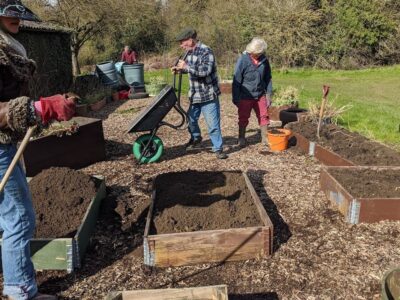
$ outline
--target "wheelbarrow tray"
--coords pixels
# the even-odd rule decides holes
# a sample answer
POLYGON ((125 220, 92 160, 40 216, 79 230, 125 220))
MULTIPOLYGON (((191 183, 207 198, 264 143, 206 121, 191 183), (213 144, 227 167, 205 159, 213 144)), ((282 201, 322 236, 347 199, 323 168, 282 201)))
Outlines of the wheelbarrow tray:
POLYGON ((132 122, 129 126, 128 132, 139 132, 150 131, 156 128, 162 120, 174 106, 177 102, 177 98, 173 87, 167 85, 155 98, 150 105, 145 108, 132 122))

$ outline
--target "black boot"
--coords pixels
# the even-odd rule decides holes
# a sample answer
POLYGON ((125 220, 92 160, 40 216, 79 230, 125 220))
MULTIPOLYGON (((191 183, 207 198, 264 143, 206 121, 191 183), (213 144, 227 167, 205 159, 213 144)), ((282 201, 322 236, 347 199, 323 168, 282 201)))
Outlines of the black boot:
POLYGON ((246 134, 246 127, 239 127, 238 144, 241 147, 245 147, 246 145, 245 132, 246 134))

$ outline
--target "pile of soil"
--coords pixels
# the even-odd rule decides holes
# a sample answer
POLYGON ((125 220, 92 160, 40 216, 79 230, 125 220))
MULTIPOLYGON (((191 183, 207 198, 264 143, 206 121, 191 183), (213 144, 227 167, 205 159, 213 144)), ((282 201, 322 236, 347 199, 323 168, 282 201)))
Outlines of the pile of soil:
POLYGON ((400 169, 357 169, 333 169, 328 171, 353 197, 362 198, 400 198, 400 169))
POLYGON ((253 201, 243 176, 240 172, 205 172, 187 171, 185 172, 164 174, 157 177, 155 182, 156 196, 153 234, 184 232, 207 230, 252 227, 263 225, 256 207, 253 201))
POLYGON ((322 126, 320 132, 320 139, 316 137, 317 125, 311 122, 294 122, 287 125, 288 128, 302 135, 311 141, 315 141, 320 145, 331 150, 346 159, 358 165, 396 166, 400 166, 400 153, 379 143, 372 141, 357 133, 350 132, 345 129, 332 124, 327 124, 322 126))
POLYGON ((55 167, 43 171, 35 176, 29 183, 36 215, 36 227, 35 238, 56 238, 73 237, 81 223, 85 213, 92 199, 96 194, 96 190, 95 183, 91 177, 81 172, 66 168, 55 168, 55 167))

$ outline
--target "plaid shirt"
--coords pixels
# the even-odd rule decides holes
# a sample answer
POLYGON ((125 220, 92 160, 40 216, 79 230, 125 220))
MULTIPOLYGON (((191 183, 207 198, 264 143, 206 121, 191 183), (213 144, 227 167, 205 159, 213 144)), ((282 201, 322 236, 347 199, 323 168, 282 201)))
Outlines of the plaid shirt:
POLYGON ((190 88, 188 97, 192 104, 198 103, 202 103, 215 100, 217 96, 221 94, 219 87, 215 57, 211 49, 200 42, 198 42, 194 50, 190 51, 186 59, 186 63, 188 64, 187 72, 189 73, 189 78, 190 88))

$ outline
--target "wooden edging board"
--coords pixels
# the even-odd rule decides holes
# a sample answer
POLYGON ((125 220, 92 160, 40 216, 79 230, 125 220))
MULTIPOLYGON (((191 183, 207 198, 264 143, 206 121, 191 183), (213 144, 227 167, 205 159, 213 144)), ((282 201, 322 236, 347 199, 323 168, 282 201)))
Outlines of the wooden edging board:
POLYGON ((336 153, 329 150, 321 146, 315 142, 310 141, 305 137, 299 133, 292 131, 291 139, 296 138, 296 146, 302 150, 309 155, 313 156, 317 159, 323 164, 329 166, 354 166, 354 163, 342 157, 336 153))
POLYGON ((157 289, 147 290, 127 291, 117 292, 113 292, 106 296, 104 300, 149 300, 147 299, 156 300, 168 300, 172 299, 177 300, 228 300, 228 294, 226 285, 217 285, 215 286, 199 287, 189 288, 157 289))
POLYGON ((144 264, 151 267, 166 267, 188 265, 204 263, 244 260, 265 257, 272 254, 273 238, 273 225, 264 208, 248 177, 245 173, 241 173, 248 189, 259 213, 263 225, 253 227, 211 230, 190 232, 150 235, 150 230, 157 190, 153 189, 152 199, 147 217, 144 235, 144 264))
MULTIPOLYGON (((79 268, 84 255, 92 233, 94 231, 98 213, 101 202, 106 196, 106 190, 104 177, 100 176, 93 176, 96 181, 97 191, 96 196, 94 197, 89 205, 81 224, 76 234, 73 238, 38 238, 32 239, 30 243, 31 249, 31 257, 35 270, 65 270, 70 273, 74 271, 75 268, 79 268)), ((60 222, 64 222, 66 220, 60 220, 60 222)))
POLYGON ((366 223, 371 223, 386 220, 400 220, 400 198, 356 198, 349 193, 328 171, 336 169, 345 170, 362 170, 366 169, 379 170, 383 170, 387 169, 394 170, 400 170, 400 167, 372 166, 344 166, 342 167, 326 167, 321 170, 320 179, 320 187, 330 201, 337 206, 339 211, 345 216, 345 220, 351 224, 366 223))
POLYGON ((25 149, 24 156, 26 171, 27 176, 34 176, 43 170, 52 167, 68 167, 74 169, 78 169, 103 160, 106 158, 104 134, 102 124, 102 120, 93 118, 81 117, 75 117, 70 120, 75 122, 80 126, 76 133, 59 137, 53 135, 41 137, 31 140, 25 149))

